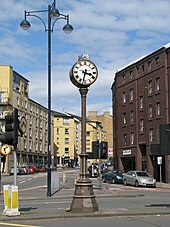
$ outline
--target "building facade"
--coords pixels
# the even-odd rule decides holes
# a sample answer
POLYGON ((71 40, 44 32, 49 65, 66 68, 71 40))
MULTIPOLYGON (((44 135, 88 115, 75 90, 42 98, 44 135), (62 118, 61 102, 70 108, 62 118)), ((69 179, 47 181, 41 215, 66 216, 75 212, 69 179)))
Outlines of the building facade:
POLYGON ((135 170, 146 170, 159 181, 160 176, 158 158, 162 157, 162 178, 164 182, 170 182, 170 151, 167 146, 163 154, 163 148, 161 146, 160 140, 162 132, 161 129, 163 124, 168 127, 164 127, 169 130, 170 108, 170 44, 167 45, 154 52, 149 55, 138 60, 120 70, 116 73, 114 82, 112 86, 113 113, 114 131, 114 155, 116 168, 124 171, 135 170))
MULTIPOLYGON (((29 81, 25 78, 13 70, 12 66, 0 66, 0 109, 1 131, 4 131, 4 123, 5 115, 13 113, 13 108, 17 108, 19 116, 24 116, 27 122, 26 132, 23 136, 19 136, 18 142, 17 153, 17 165, 24 165, 35 164, 37 165, 42 164, 46 164, 47 160, 47 121, 48 109, 34 101, 29 98, 29 81)), ((5 167, 5 171, 8 172, 13 165, 13 153, 12 153, 6 157, 5 167)), ((53 155, 53 130, 54 118, 52 113, 51 122, 51 145, 52 143, 51 150, 53 155)))
POLYGON ((105 135, 106 139, 102 141, 107 141, 108 143, 108 153, 109 157, 113 157, 113 120, 112 116, 111 116, 109 111, 106 111, 102 114, 98 114, 97 111, 89 111, 88 114, 87 119, 93 121, 97 121, 101 123, 103 130, 104 132, 105 130, 105 135))
MULTIPOLYGON (((57 158, 57 162, 56 160, 57 165, 68 165, 72 167, 79 165, 80 161, 79 155, 82 151, 81 142, 81 117, 66 112, 64 113, 54 112, 54 153, 57 158)), ((96 141, 98 139, 101 141, 107 141, 107 138, 106 133, 103 129, 103 131, 99 130, 98 125, 97 127, 98 122, 97 121, 93 121, 87 120, 86 125, 86 152, 91 153, 93 152, 92 142, 96 141)), ((88 158, 88 160, 89 166, 91 162, 96 162, 99 160, 89 160, 88 158)))
POLYGON ((72 167, 74 167, 78 165, 79 159, 78 161, 81 148, 81 124, 79 119, 69 114, 65 113, 54 112, 54 153, 57 160, 56 161, 57 165, 68 165, 72 167))

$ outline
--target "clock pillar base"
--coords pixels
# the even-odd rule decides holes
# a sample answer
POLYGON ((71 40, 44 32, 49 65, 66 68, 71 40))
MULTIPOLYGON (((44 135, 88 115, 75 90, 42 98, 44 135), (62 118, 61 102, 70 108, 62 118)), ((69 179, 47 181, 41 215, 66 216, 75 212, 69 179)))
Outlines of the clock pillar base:
POLYGON ((77 181, 75 185, 75 190, 73 198, 73 200, 70 207, 70 211, 76 213, 89 213, 96 212, 99 210, 98 205, 96 201, 95 196, 93 190, 93 185, 91 181, 88 177, 88 175, 86 171, 85 172, 87 160, 88 155, 85 153, 83 154, 80 155, 80 156, 82 163, 81 162, 83 169, 82 167, 82 172, 80 173, 80 177, 77 181))
POLYGON ((91 182, 84 182, 80 180, 78 180, 75 186, 75 192, 73 198, 73 200, 70 207, 70 211, 74 213, 87 213, 96 212, 99 210, 98 205, 96 201, 95 196, 93 192, 93 186, 91 182))

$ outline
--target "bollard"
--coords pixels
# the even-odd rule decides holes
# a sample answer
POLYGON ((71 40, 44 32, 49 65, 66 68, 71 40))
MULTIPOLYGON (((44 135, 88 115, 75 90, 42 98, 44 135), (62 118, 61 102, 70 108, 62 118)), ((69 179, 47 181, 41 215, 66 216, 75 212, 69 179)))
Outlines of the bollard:
POLYGON ((18 186, 12 185, 4 185, 4 202, 5 208, 2 214, 9 216, 16 216, 20 215, 20 212, 18 210, 18 186))
POLYGON ((74 178, 74 184, 76 184, 78 179, 79 179, 79 176, 77 174, 74 178))
POLYGON ((6 213, 9 207, 8 203, 9 191, 9 185, 3 185, 3 189, 4 199, 4 209, 2 213, 2 214, 6 215, 6 213))
POLYGON ((66 174, 67 173, 63 172, 63 185, 66 184, 67 180, 66 178, 66 174))

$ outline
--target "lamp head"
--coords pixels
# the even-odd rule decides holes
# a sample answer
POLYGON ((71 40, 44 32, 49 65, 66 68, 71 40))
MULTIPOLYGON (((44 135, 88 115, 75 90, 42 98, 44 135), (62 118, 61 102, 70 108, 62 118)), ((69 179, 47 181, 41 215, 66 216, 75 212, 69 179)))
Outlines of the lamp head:
POLYGON ((57 9, 53 7, 49 14, 51 18, 56 19, 60 16, 60 14, 58 10, 59 9, 57 9))
POLYGON ((66 24, 63 28, 64 32, 67 34, 71 33, 73 30, 73 26, 70 24, 66 24))
POLYGON ((20 25, 23 30, 28 30, 31 26, 29 22, 25 19, 26 20, 21 21, 20 25))

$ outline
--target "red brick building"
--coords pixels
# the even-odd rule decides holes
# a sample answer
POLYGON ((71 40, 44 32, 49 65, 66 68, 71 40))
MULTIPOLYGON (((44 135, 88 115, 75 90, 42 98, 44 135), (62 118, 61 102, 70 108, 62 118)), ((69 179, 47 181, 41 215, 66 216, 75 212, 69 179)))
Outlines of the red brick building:
POLYGON ((114 133, 114 147, 115 167, 126 172, 133 169, 140 170, 146 170, 159 181, 160 177, 160 167, 157 162, 158 157, 162 157, 162 180, 165 182, 170 182, 170 44, 167 45, 154 52, 147 56, 137 60, 120 70, 116 73, 114 82, 112 86, 113 117, 114 133))

